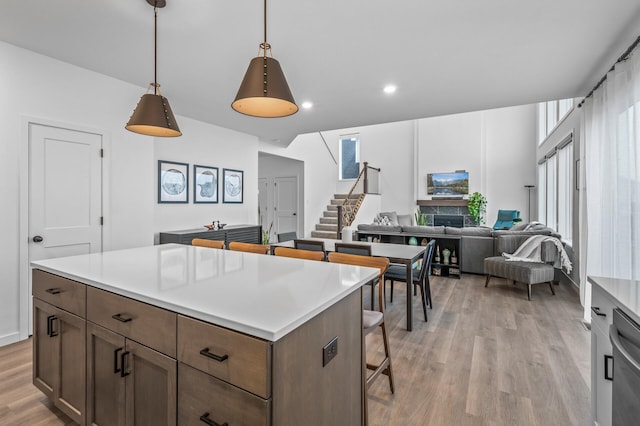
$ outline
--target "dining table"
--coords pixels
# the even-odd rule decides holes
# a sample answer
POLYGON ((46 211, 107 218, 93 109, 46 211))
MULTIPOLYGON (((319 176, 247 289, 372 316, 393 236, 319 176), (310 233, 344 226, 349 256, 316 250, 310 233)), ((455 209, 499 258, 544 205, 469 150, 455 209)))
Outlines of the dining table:
MULTIPOLYGON (((401 264, 405 265, 407 289, 406 294, 406 327, 407 331, 412 331, 413 313, 412 305, 413 303, 413 293, 411 290, 413 280, 412 273, 413 264, 422 258, 426 247, 410 245, 387 243, 380 243, 353 241, 349 244, 360 244, 371 247, 371 255, 377 257, 385 257, 389 259, 390 263, 401 264)), ((331 252, 335 251, 335 243, 341 240, 310 237, 303 240, 311 240, 324 242, 325 252, 331 252)), ((272 248, 280 246, 294 248, 294 240, 291 240, 283 242, 270 244, 272 248)))

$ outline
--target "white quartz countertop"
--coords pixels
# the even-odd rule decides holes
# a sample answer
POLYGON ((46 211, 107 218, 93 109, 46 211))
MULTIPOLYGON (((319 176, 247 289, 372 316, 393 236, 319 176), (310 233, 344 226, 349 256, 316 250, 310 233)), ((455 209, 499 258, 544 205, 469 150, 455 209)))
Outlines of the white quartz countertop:
POLYGON ((589 276, 588 281, 604 290, 616 303, 622 309, 637 322, 640 323, 640 281, 613 278, 589 276))
POLYGON ((175 244, 152 246, 31 262, 33 267, 115 293, 270 341, 276 341, 362 286, 377 275, 378 269, 312 261, 175 244))

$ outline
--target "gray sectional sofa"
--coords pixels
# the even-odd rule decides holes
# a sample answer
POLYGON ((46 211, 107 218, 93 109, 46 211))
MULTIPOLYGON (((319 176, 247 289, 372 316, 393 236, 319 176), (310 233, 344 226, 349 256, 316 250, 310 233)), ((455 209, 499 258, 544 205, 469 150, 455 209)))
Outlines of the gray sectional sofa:
POLYGON ((390 225, 368 224, 358 224, 357 238, 361 240, 376 239, 381 242, 408 244, 411 237, 417 238, 419 244, 422 238, 437 239, 439 244, 444 245, 452 244, 457 247, 461 273, 484 274, 483 260, 487 257, 502 255, 496 252, 497 248, 495 242, 499 235, 549 235, 560 238, 559 234, 542 224, 519 224, 508 230, 495 230, 491 228, 482 226, 457 228, 456 227, 432 226, 400 225, 399 223, 390 225))

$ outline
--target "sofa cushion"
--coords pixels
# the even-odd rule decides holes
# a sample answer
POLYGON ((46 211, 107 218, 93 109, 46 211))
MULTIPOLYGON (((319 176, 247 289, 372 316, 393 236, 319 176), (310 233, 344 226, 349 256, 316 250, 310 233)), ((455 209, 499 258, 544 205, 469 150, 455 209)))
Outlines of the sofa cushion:
POLYGON ((382 218, 386 216, 389 220, 391 224, 391 225, 395 226, 399 225, 398 221, 398 217, 397 212, 394 211, 390 212, 379 212, 378 217, 382 218))
POLYGON ((412 215, 408 214, 406 215, 397 215, 398 224, 401 226, 412 226, 413 224, 412 215))
POLYGON ((402 229, 403 232, 413 234, 445 234, 445 226, 403 226, 402 229))
POLYGON ((402 232, 402 227, 398 225, 398 226, 379 225, 375 224, 358 224, 358 231, 369 232, 402 232))
POLYGON ((479 226, 472 227, 465 227, 461 228, 453 227, 445 227, 445 233, 450 235, 473 236, 480 236, 491 237, 493 231, 491 228, 479 226))

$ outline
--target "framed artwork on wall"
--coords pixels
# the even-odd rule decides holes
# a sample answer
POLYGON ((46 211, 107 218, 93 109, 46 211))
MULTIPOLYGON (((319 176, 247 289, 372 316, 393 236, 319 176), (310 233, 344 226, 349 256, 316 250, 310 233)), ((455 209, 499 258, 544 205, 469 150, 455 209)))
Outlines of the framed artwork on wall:
POLYGON ((223 203, 243 203, 243 171, 230 169, 223 169, 223 203))
POLYGON ((159 160, 158 163, 158 203, 188 203, 188 172, 189 164, 185 163, 181 163, 159 160))
POLYGON ((193 165, 193 171, 194 203, 218 203, 218 167, 213 167, 198 165, 193 165))

